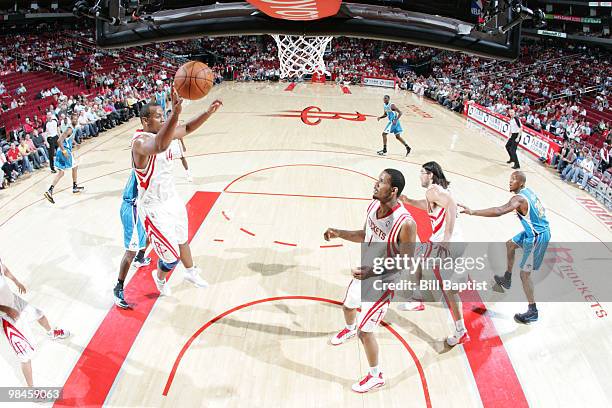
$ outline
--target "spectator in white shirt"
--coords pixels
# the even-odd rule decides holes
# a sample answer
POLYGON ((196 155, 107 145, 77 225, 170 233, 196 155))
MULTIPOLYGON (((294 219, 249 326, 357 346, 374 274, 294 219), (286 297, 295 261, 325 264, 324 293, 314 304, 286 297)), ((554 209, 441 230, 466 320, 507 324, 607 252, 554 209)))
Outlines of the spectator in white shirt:
POLYGON ((540 131, 542 127, 541 126, 541 122, 538 116, 536 116, 538 115, 534 116, 533 125, 534 129, 540 131))
POLYGON ((603 146, 600 150, 599 154, 600 154, 601 161, 600 166, 602 172, 605 172, 610 166, 610 149, 607 142, 604 142, 603 146))
POLYGON ((85 138, 89 138, 95 135, 94 130, 91 124, 86 115, 86 112, 83 108, 80 112, 78 119, 78 123, 82 130, 83 130, 83 134, 85 138))
POLYGON ((581 161, 580 166, 577 171, 573 174, 572 182, 577 183, 578 178, 582 175, 582 180, 579 187, 580 189, 584 189, 588 181, 593 177, 593 173, 594 165, 592 154, 589 152, 585 159, 581 161))

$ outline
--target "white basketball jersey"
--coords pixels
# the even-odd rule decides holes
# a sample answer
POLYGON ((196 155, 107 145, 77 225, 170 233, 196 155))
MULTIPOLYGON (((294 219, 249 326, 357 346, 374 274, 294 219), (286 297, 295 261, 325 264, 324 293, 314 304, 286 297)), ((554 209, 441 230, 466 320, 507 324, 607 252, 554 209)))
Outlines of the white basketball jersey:
POLYGON ((368 255, 372 257, 378 257, 393 256, 399 253, 399 249, 398 240, 401 227, 407 220, 412 220, 412 217, 405 207, 398 202, 396 206, 387 214, 380 218, 377 217, 377 211, 380 206, 379 200, 374 200, 369 206, 367 212, 365 231, 365 243, 369 245, 374 242, 386 242, 388 245, 377 245, 373 246, 375 252, 368 255))
MULTIPOLYGON (((154 205, 162 203, 177 195, 174 181, 172 155, 171 146, 166 151, 149 157, 145 169, 137 169, 132 159, 132 164, 138 181, 139 203, 146 206, 154 205)), ((150 135, 155 136, 154 134, 141 131, 137 131, 133 137, 132 142, 138 138, 145 135, 150 135)))
MULTIPOLYGON (((430 238, 430 242, 442 242, 444 238, 444 234, 446 226, 447 216, 447 209, 427 201, 428 214, 431 222, 432 230, 432 234, 430 238)), ((451 242, 459 242, 462 240, 460 230, 456 220, 453 230, 453 233, 451 237, 451 242)), ((450 194, 451 194, 450 190, 445 189, 438 185, 430 188, 438 188, 450 194)))

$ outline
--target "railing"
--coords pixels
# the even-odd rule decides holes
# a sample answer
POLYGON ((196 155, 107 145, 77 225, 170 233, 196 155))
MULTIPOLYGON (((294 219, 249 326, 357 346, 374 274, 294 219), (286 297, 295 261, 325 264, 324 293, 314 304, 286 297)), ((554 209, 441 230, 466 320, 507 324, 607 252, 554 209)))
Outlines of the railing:
POLYGON ((175 60, 175 61, 181 65, 186 63, 190 61, 188 59, 178 55, 170 52, 165 51, 161 53, 161 55, 167 58, 175 60))
POLYGON ((545 104, 553 101, 572 97, 578 95, 582 96, 590 93, 598 91, 603 89, 604 85, 600 85, 587 87, 582 91, 578 92, 572 92, 568 94, 566 93, 559 93, 552 96, 548 98, 544 97, 536 99, 534 102, 535 105, 545 104))
POLYGON ((46 69, 47 70, 55 73, 64 74, 67 76, 71 76, 78 79, 82 79, 82 73, 78 71, 71 70, 64 67, 57 67, 52 64, 43 61, 39 61, 33 60, 34 64, 46 69))
MULTIPOLYGON (((543 61, 538 61, 534 63, 519 67, 512 67, 510 64, 510 68, 495 71, 491 72, 486 72, 478 74, 471 73, 470 76, 471 79, 478 78, 484 78, 495 75, 498 76, 506 76, 512 73, 516 72, 522 76, 533 72, 542 67, 546 68, 550 65, 564 60, 572 59, 582 54, 574 54, 567 56, 561 57, 543 61)), ((495 62, 486 66, 488 68, 495 62)))

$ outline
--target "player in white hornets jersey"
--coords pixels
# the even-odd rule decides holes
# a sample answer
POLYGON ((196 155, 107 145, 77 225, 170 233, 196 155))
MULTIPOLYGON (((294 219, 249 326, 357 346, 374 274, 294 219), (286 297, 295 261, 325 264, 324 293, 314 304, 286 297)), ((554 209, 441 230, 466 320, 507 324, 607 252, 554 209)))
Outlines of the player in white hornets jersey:
MULTIPOLYGON (((373 200, 368 208, 365 225, 361 230, 347 231, 331 228, 327 229, 323 236, 327 240, 339 238, 362 244, 362 251, 368 252, 368 258, 375 256, 381 259, 401 255, 413 256, 416 239, 416 224, 411 215, 398 200, 405 184, 402 173, 394 169, 386 169, 380 175, 374 187, 373 200)), ((365 265, 352 270, 353 278, 349 285, 343 305, 346 327, 331 338, 331 345, 339 345, 358 334, 363 345, 370 368, 369 373, 362 379, 351 386, 353 391, 363 393, 384 385, 385 381, 379 368, 378 355, 378 344, 374 335, 375 330, 384 317, 395 292, 390 289, 373 291, 368 289, 368 283, 364 283, 362 292, 362 281, 373 276, 373 270, 365 265), (361 307, 361 312, 357 314, 358 307, 361 307)), ((387 273, 392 274, 398 270, 384 273, 381 278, 387 273)))
POLYGON ((200 277, 199 270, 194 264, 188 242, 187 213, 184 204, 176 192, 173 174, 172 152, 170 147, 172 140, 182 138, 199 128, 223 103, 216 99, 206 111, 184 125, 177 126, 182 107, 182 100, 174 89, 172 96, 172 111, 167 120, 164 120, 164 113, 161 106, 155 103, 149 103, 141 108, 140 117, 143 129, 136 132, 132 141, 132 156, 133 166, 138 182, 139 193, 138 202, 139 214, 150 242, 159 258, 158 269, 151 272, 155 283, 161 295, 170 295, 170 290, 166 281, 166 276, 177 264, 180 258, 186 270, 185 279, 200 287, 207 287, 208 283, 200 277))
MULTIPOLYGON (((410 199, 404 196, 399 198, 402 202, 427 211, 432 225, 432 235, 429 242, 422 247, 424 257, 445 258, 449 256, 455 259, 462 256, 465 245, 460 231, 456 223, 458 211, 456 202, 448 188, 449 183, 446 179, 441 166, 437 163, 432 161, 426 163, 422 166, 420 178, 422 187, 427 188, 425 198, 421 200, 410 199)), ((469 339, 464 323, 461 302, 457 291, 448 290, 446 298, 455 322, 455 333, 447 338, 447 343, 452 347, 469 339)), ((420 291, 416 290, 412 301, 400 305, 399 310, 422 311, 424 308, 420 291)), ((467 282, 467 273, 458 274, 451 270, 440 269, 440 278, 454 282, 467 282)), ((423 275, 420 266, 416 274, 416 279, 419 283, 423 275)))

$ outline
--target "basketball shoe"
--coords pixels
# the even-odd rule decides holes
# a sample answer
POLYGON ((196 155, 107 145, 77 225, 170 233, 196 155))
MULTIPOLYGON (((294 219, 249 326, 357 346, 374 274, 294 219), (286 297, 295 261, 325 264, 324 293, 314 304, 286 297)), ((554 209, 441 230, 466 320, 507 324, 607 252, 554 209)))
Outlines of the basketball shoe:
POLYGON ((155 283, 156 287, 160 293, 160 296, 170 296, 171 294, 171 290, 167 282, 167 278, 162 281, 160 281, 157 277, 157 270, 153 269, 151 273, 152 276, 155 283))
POLYGON ((496 290, 502 293, 504 292, 504 289, 507 290, 511 288, 511 276, 512 276, 509 272, 505 272, 504 276, 500 275, 494 275, 494 279, 498 286, 499 286, 499 290, 496 290))
POLYGON ((151 261, 151 258, 149 257, 142 257, 144 258, 140 259, 135 258, 132 263, 136 268, 140 268, 140 267, 149 265, 151 261))
POLYGON ((189 282, 193 283, 197 287, 202 288, 206 288, 210 285, 200 276, 201 269, 195 266, 191 268, 186 268, 185 271, 184 279, 189 282))
POLYGON ((55 328, 47 332, 47 336, 53 340, 64 339, 70 336, 70 332, 68 330, 57 328, 55 328))
POLYGON ((114 288, 113 292, 114 294, 114 299, 115 305, 123 309, 127 309, 129 308, 129 304, 125 301, 124 294, 124 290, 122 285, 117 284, 114 288))
POLYGON ((345 327, 344 329, 338 332, 338 333, 331 337, 330 341, 332 345, 336 346, 344 343, 357 334, 357 330, 355 329, 351 330, 351 329, 345 327))
POLYGON ((378 155, 383 156, 387 154, 387 150, 385 149, 381 149, 383 150, 377 151, 377 153, 378 155))
POLYGON ((518 313, 514 315, 514 319, 518 322, 524 324, 528 324, 537 321, 539 316, 538 315, 538 311, 534 303, 532 306, 531 303, 528 307, 528 311, 524 313, 518 313))
POLYGON ((406 302, 399 305, 398 306, 398 310, 403 311, 422 311, 425 309, 423 301, 420 299, 411 298, 406 302))
POLYGON ((352 385, 352 390, 358 393, 365 393, 372 390, 383 386, 385 383, 382 372, 380 372, 378 376, 372 376, 369 372, 361 381, 357 382, 352 385))
POLYGON ((46 191, 44 194, 44 196, 50 203, 55 204, 55 203, 54 199, 52 195, 53 193, 50 191, 46 191))
POLYGON ((454 334, 450 336, 446 339, 447 344, 452 347, 456 346, 457 344, 461 344, 467 341, 469 341, 469 336, 466 329, 462 329, 464 330, 456 330, 454 334))

